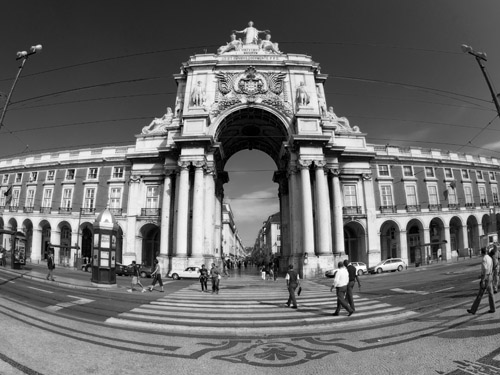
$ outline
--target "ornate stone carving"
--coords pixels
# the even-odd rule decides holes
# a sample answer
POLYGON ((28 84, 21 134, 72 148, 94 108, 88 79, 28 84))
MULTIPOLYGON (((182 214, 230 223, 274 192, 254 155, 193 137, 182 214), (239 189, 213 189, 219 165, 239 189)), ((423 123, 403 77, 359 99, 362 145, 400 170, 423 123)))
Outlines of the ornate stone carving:
POLYGON ((350 132, 358 133, 361 131, 360 130, 358 126, 351 127, 349 123, 349 120, 345 117, 339 117, 335 114, 332 106, 330 106, 326 115, 326 118, 328 122, 332 123, 337 126, 336 132, 342 133, 343 132, 345 133, 350 132))
POLYGON ((330 171, 333 177, 340 177, 340 170, 336 168, 331 168, 330 171))
POLYGON ((317 86, 317 90, 318 104, 320 112, 320 115, 323 117, 327 115, 327 110, 326 101, 321 92, 321 90, 319 86, 317 86))
POLYGON ((365 181, 370 181, 372 178, 372 174, 370 173, 363 173, 362 175, 362 179, 365 181))
POLYGON ((143 127, 142 132, 142 134, 163 133, 166 132, 166 127, 172 124, 173 119, 174 115, 171 108, 167 106, 167 110, 165 114, 160 118, 156 118, 147 126, 143 127))
POLYGON ((139 175, 131 175, 128 182, 130 184, 128 185, 135 183, 140 183, 141 181, 141 176, 139 175))
POLYGON ((278 47, 278 43, 273 43, 271 40, 271 35, 267 34, 264 40, 261 41, 259 46, 262 51, 274 53, 279 54, 281 53, 278 47))
POLYGON ((299 159, 298 162, 299 166, 298 164, 299 169, 303 169, 308 168, 312 165, 313 161, 311 160, 307 160, 299 159))
POLYGON ((246 28, 240 31, 233 30, 230 36, 230 41, 218 48, 217 53, 218 55, 227 54, 251 54, 266 55, 268 54, 273 55, 283 53, 279 50, 278 43, 271 42, 271 36, 269 30, 260 31, 253 27, 253 22, 251 20, 246 28), (264 39, 260 39, 258 35, 263 33, 267 34, 264 39), (243 39, 238 39, 236 34, 243 34, 243 39))
POLYGON ((251 20, 248 24, 248 27, 240 31, 234 30, 233 31, 234 34, 244 34, 243 44, 248 45, 253 44, 258 45, 259 41, 258 35, 262 33, 270 33, 270 31, 268 30, 260 31, 253 27, 253 23, 251 20))
POLYGON ((306 106, 310 103, 310 98, 308 93, 304 82, 300 82, 299 86, 297 87, 296 94, 296 99, 298 106, 306 106))
POLYGON ((284 85, 284 81, 287 75, 285 72, 258 72, 253 66, 249 66, 243 73, 236 73, 216 72, 215 76, 217 79, 217 89, 215 102, 211 109, 211 114, 213 118, 225 110, 241 103, 245 103, 249 102, 266 104, 277 109, 289 118, 293 116, 291 104, 285 100, 284 85))
POLYGON ((190 161, 185 161, 179 160, 181 161, 177 161, 179 162, 177 163, 181 170, 182 169, 188 169, 190 167, 191 163, 190 161))
POLYGON ((191 103, 193 106, 200 107, 204 106, 206 98, 205 93, 205 91, 202 85, 203 83, 202 81, 198 81, 196 85, 193 89, 191 93, 191 103))
POLYGON ((233 32, 230 36, 231 40, 224 46, 219 47, 218 51, 216 53, 221 54, 232 51, 241 51, 242 47, 243 47, 243 43, 240 39, 236 39, 236 36, 233 32))

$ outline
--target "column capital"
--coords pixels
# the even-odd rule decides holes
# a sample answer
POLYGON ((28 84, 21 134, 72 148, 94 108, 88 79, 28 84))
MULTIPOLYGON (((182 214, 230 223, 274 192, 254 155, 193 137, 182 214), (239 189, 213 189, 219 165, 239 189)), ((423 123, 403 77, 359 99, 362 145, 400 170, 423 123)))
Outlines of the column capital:
POLYGON ((301 169, 306 169, 310 167, 312 165, 313 161, 311 160, 307 160, 299 159, 298 162, 298 168, 301 169))
POLYGON ((314 163, 315 165, 318 169, 323 168, 326 166, 326 162, 323 160, 314 160, 314 163))
POLYGON ((372 180, 372 174, 370 173, 363 173, 361 176, 363 181, 368 181, 372 180))
POLYGON ((330 173, 331 173, 333 177, 340 177, 340 169, 336 168, 328 168, 330 173))
POLYGON ((180 169, 185 169, 190 168, 188 167, 192 164, 191 163, 190 161, 185 161, 179 160, 178 163, 177 163, 180 169))
POLYGON ((142 179, 140 175, 131 175, 129 178, 129 182, 128 180, 129 185, 131 184, 140 183, 142 179))
POLYGON ((203 160, 194 160, 196 161, 192 161, 192 165, 197 169, 203 168, 206 167, 206 162, 203 160))

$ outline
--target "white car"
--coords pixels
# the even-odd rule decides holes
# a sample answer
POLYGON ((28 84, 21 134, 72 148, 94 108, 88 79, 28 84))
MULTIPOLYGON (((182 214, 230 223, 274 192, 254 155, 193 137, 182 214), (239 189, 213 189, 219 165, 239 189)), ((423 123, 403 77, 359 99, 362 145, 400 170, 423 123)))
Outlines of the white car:
MULTIPOLYGON (((362 262, 351 262, 352 265, 356 268, 356 272, 358 276, 359 276, 369 272, 368 271, 366 264, 362 262)), ((325 276, 329 278, 331 278, 335 277, 335 272, 336 274, 337 269, 334 269, 326 271, 325 276)))
POLYGON ((381 262, 374 266, 369 268, 368 271, 373 274, 374 273, 380 273, 390 271, 394 272, 397 271, 402 271, 402 270, 407 268, 406 264, 402 259, 398 258, 391 258, 381 262))
POLYGON ((199 278, 200 274, 200 268, 198 267, 188 267, 184 270, 172 270, 168 273, 167 277, 177 280, 183 278, 199 278))

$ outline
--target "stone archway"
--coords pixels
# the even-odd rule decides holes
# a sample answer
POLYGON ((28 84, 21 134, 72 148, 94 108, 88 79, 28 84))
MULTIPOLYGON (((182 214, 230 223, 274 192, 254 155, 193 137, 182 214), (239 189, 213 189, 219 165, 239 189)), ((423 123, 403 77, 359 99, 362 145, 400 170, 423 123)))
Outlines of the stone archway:
POLYGON ((491 222, 490 215, 484 214, 481 221, 482 232, 483 236, 485 234, 487 234, 494 230, 493 229, 491 226, 491 222))
POLYGON ((414 263, 420 265, 425 261, 425 250, 423 246, 421 246, 425 243, 424 236, 423 225, 419 220, 413 219, 408 223, 406 227, 407 235, 407 245, 409 253, 409 263, 413 264, 414 263))
POLYGON ((399 226, 393 220, 388 220, 382 224, 380 231, 380 237, 381 259, 396 258, 402 257, 401 256, 400 231, 399 226))
POLYGON ((23 221, 22 228, 22 232, 24 233, 26 241, 26 251, 25 255, 26 259, 31 259, 32 249, 33 243, 33 224, 31 220, 27 219, 23 221))
POLYGON ((142 242, 142 252, 141 263, 142 267, 149 268, 153 266, 155 259, 159 256, 160 252, 160 229, 158 226, 151 224, 147 224, 141 228, 142 242))
POLYGON ((51 231, 52 231, 50 223, 48 221, 44 220, 39 224, 39 228, 41 231, 41 244, 40 242, 41 250, 41 260, 45 260, 48 258, 49 252, 49 246, 51 239, 51 231))
POLYGON ((467 229, 468 247, 472 249, 475 254, 479 254, 480 244, 480 240, 479 227, 477 219, 475 216, 472 215, 467 218, 467 229))
POLYGON ((443 249, 443 241, 445 240, 444 225, 443 221, 439 218, 433 218, 429 225, 430 243, 431 243, 429 252, 427 255, 429 260, 436 261, 440 261, 444 255, 445 257, 445 249, 443 249))
POLYGON ((467 244, 464 244, 463 227, 462 221, 459 217, 455 216, 450 221, 449 227, 450 233, 450 248, 452 252, 455 251, 457 252, 457 257, 459 254, 459 250, 467 247, 467 244))
POLYGON ((361 261, 366 262, 365 256, 366 252, 366 235, 365 228, 359 223, 355 221, 351 221, 344 225, 344 231, 345 253, 351 261, 361 261))

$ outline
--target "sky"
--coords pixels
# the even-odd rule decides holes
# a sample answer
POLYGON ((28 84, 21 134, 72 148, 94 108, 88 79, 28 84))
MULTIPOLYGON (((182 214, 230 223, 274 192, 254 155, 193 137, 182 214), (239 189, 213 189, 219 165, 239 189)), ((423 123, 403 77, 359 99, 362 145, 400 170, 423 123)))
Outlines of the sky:
MULTIPOLYGON (((43 52, 29 58, 14 92, 0 134, 0 158, 72 148, 99 147, 109 145, 133 145, 137 133, 155 117, 162 117, 167 106, 174 107, 176 87, 173 76, 190 56, 200 53, 215 53, 218 47, 226 43, 232 30, 242 30, 251 19, 257 29, 271 31, 273 41, 279 43, 281 52, 307 54, 321 65, 321 72, 329 76, 325 86, 327 104, 367 134, 367 141, 374 144, 409 145, 500 157, 500 121, 484 78, 474 57, 463 53, 460 46, 465 43, 489 56, 486 64, 492 83, 500 88, 500 49, 498 45, 500 5, 499 0, 388 0, 366 1, 361 0, 261 1, 242 2, 228 1, 201 1, 59 0, 17 0, 2 3, 0 63, 0 92, 7 94, 17 72, 16 52, 37 44, 43 44, 43 52)), ((230 181, 224 188, 245 246, 252 246, 263 221, 278 210, 277 185, 272 182, 272 174, 276 167, 268 156, 258 151, 242 151, 231 158, 226 166, 230 181)))

